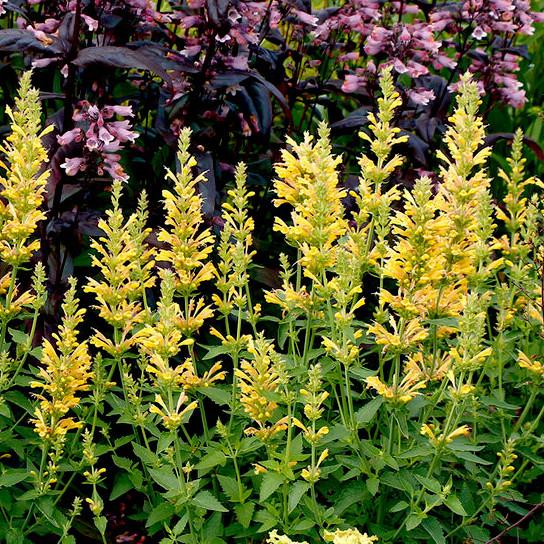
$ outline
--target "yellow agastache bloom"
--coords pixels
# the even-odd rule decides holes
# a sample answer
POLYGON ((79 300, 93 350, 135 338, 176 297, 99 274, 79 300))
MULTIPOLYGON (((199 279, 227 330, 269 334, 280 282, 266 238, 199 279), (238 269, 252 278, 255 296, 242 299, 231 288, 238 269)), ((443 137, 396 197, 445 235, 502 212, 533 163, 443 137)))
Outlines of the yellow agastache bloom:
POLYGON ((446 376, 451 367, 451 356, 444 354, 439 358, 432 357, 432 354, 425 354, 421 352, 417 352, 408 356, 405 364, 404 371, 406 375, 410 374, 417 381, 423 380, 428 381, 440 381, 446 376))
POLYGON ((191 130, 185 127, 180 134, 177 157, 180 169, 177 173, 167 170, 166 179, 173 183, 173 190, 164 190, 163 193, 166 216, 166 228, 159 231, 158 240, 165 243, 167 247, 158 252, 157 259, 171 264, 176 275, 176 288, 184 296, 191 296, 199 288, 200 284, 211 279, 214 273, 213 264, 207 260, 213 248, 214 239, 209 228, 202 229, 203 219, 202 210, 202 198, 197 191, 198 185, 206 181, 205 175, 201 174, 194 176, 191 170, 197 165, 197 161, 189 152, 191 130))
POLYGON ((41 401, 35 412, 35 417, 32 421, 36 431, 42 439, 56 443, 62 443, 65 435, 70 429, 79 428, 82 423, 71 417, 65 417, 68 411, 79 404, 78 393, 85 391, 89 388, 88 382, 94 374, 90 371, 91 359, 88 352, 87 342, 78 340, 78 327, 82 321, 85 310, 78 307, 79 301, 75 296, 76 283, 74 279, 70 279, 70 286, 62 306, 64 317, 58 332, 52 335, 56 343, 56 347, 48 340, 44 341, 40 368, 38 376, 40 379, 31 383, 31 387, 41 389, 42 393, 35 395, 41 401))
POLYGON ((138 342, 144 352, 148 354, 154 353, 165 359, 176 356, 183 345, 191 345, 195 342, 191 339, 183 339, 182 329, 182 315, 180 307, 178 303, 174 302, 175 286, 175 278, 173 272, 169 271, 165 271, 162 276, 161 289, 161 294, 154 317, 155 321, 151 323, 147 323, 139 332, 138 337, 138 342))
POLYGON ((526 355, 524 352, 520 351, 518 354, 518 363, 520 367, 526 369, 540 379, 544 378, 544 366, 543 362, 537 360, 526 355))
POLYGON ((247 350, 252 356, 252 360, 241 360, 239 368, 234 370, 238 379, 238 387, 240 391, 240 401, 246 413, 259 427, 246 429, 246 434, 255 435, 265 441, 286 428, 286 422, 285 418, 273 424, 269 424, 278 406, 277 402, 270 397, 279 392, 283 377, 283 362, 280 357, 275 351, 271 342, 266 340, 261 333, 257 338, 249 340, 247 350))
POLYGON ((368 332, 374 335, 376 343, 384 346, 382 351, 401 352, 409 351, 428 337, 428 331, 422 327, 419 319, 413 319, 409 321, 400 329, 394 318, 390 316, 389 323, 394 332, 389 332, 384 326, 376 322, 368 327, 368 332))
POLYGON ((335 261, 334 243, 347 231, 347 223, 343 216, 345 211, 341 201, 346 195, 346 191, 338 186, 339 182, 337 168, 342 158, 333 156, 328 127, 322 122, 318 130, 318 140, 313 144, 314 137, 306 133, 303 142, 298 144, 291 139, 286 140, 292 147, 293 153, 283 150, 282 155, 283 161, 275 166, 277 177, 274 185, 278 198, 273 202, 277 206, 286 203, 294 207, 291 213, 292 225, 288 225, 280 218, 275 218, 274 229, 284 234, 288 243, 301 251, 300 263, 308 277, 320 277, 322 273, 332 267, 335 261))
POLYGON ((163 424, 169 431, 176 431, 184 421, 198 406, 198 401, 192 401, 184 407, 184 405, 188 400, 187 395, 183 391, 179 394, 174 406, 172 399, 169 406, 161 394, 155 394, 155 403, 149 409, 150 413, 159 415, 163 424))
POLYGON ((312 297, 304 285, 298 290, 295 289, 291 281, 292 275, 291 265, 286 255, 282 252, 279 257, 281 269, 282 288, 265 292, 265 300, 270 303, 278 305, 282 310, 283 316, 288 315, 294 317, 301 315, 308 315, 309 313, 317 311, 320 305, 319 300, 317 296, 312 297))
POLYGON ((448 149, 448 157, 440 150, 436 156, 446 164, 440 167, 442 181, 439 193, 439 204, 440 210, 449 223, 448 231, 444 239, 444 255, 447 263, 444 272, 446 285, 453 280, 470 279, 476 272, 480 257, 477 252, 481 238, 481 231, 489 230, 489 225, 485 226, 481 222, 489 222, 491 211, 489 191, 490 180, 483 168, 491 152, 489 147, 484 146, 485 132, 482 119, 478 115, 478 109, 481 103, 477 87, 467 74, 462 77, 456 106, 444 138, 448 149))
POLYGON ((436 447, 440 447, 451 443, 453 440, 462 436, 469 436, 471 431, 470 427, 463 425, 446 435, 442 433, 439 426, 434 424, 423 424, 420 431, 420 434, 428 438, 431 444, 436 447))
POLYGON ((504 210, 497 206, 495 211, 497 218, 503 221, 510 237, 505 236, 501 239, 505 253, 511 257, 527 255, 529 248, 520 241, 520 232, 527 219, 528 206, 528 200, 524 193, 528 186, 533 185, 544 187, 541 181, 533 177, 526 178, 525 168, 526 160, 523 156, 523 131, 519 128, 514 135, 511 156, 506 159, 510 167, 510 174, 501 169, 499 171, 499 176, 506 184, 507 193, 502 200, 504 204, 504 210))
POLYGON ((389 253, 384 268, 384 275, 397 280, 398 294, 393 295, 386 291, 381 291, 380 296, 383 303, 388 303, 402 316, 408 319, 415 316, 424 317, 436 309, 440 282, 442 281, 446 264, 443 240, 449 228, 449 222, 443 217, 438 216, 438 200, 433 198, 430 178, 417 179, 412 192, 404 192, 405 204, 404 211, 397 211, 392 221, 394 226, 393 233, 396 237, 396 243, 389 253))
POLYGON ((398 153, 391 156, 394 146, 407 140, 407 136, 399 136, 400 129, 391 125, 396 109, 403 104, 397 91, 396 92, 390 67, 381 72, 380 87, 382 95, 378 100, 378 109, 377 114, 370 112, 368 116, 368 129, 370 133, 360 132, 360 137, 370 143, 370 148, 375 158, 363 154, 359 160, 361 173, 358 190, 350 193, 355 199, 359 211, 352 215, 356 226, 350 229, 348 244, 352 252, 356 254, 362 266, 374 265, 385 256, 387 249, 386 239, 389 234, 391 205, 401 196, 398 190, 395 186, 384 192, 382 185, 404 161, 398 153), (374 247, 369 251, 374 238, 374 247))
POLYGON ((331 542, 334 544, 371 544, 378 541, 378 536, 368 536, 367 533, 361 533, 356 529, 351 529, 343 530, 337 529, 333 532, 329 531, 325 531, 324 536, 324 542, 331 542))
POLYGON ((405 374, 401 382, 397 385, 390 386, 382 382, 380 378, 376 376, 372 376, 365 379, 368 388, 372 388, 381 396, 386 400, 393 403, 404 404, 408 403, 420 394, 419 390, 426 387, 426 380, 421 378, 420 374, 409 367, 406 368, 405 374))
POLYGON ((316 463, 312 465, 308 465, 306 468, 301 470, 301 476, 303 479, 311 484, 314 484, 318 482, 321 476, 321 471, 320 466, 324 460, 328 458, 329 450, 325 449, 320 455, 316 463))
MULTIPOLYGON (((115 180, 112 189, 112 209, 106 211, 106 218, 99 221, 98 226, 104 234, 91 242, 91 247, 97 252, 92 258, 93 265, 99 269, 102 279, 89 278, 84 291, 95 294, 98 303, 96 307, 101 317, 113 327, 124 331, 124 350, 129 349, 134 342, 130 340, 130 332, 135 324, 140 323, 146 319, 146 313, 140 301, 145 295, 145 289, 153 286, 155 279, 151 273, 154 264, 153 257, 153 250, 144 243, 151 230, 144 226, 147 219, 145 194, 140 199, 138 210, 125 221, 119 203, 122 192, 122 181, 115 180)), ((116 339, 113 343, 104 340, 103 335, 97 335, 98 343, 108 351, 115 351, 120 343, 116 339)))
POLYGON ((39 240, 29 241, 30 237, 36 229, 38 222, 46 218, 41 208, 46 183, 50 173, 46 170, 42 171, 42 167, 47 158, 47 153, 41 142, 41 138, 53 129, 52 125, 41 131, 41 107, 38 90, 31 86, 31 72, 25 72, 21 78, 18 95, 15 101, 15 110, 6 105, 6 111, 11 120, 11 134, 7 137, 4 146, 0 146, 0 150, 6 157, 6 162, 0 161, 0 168, 6 170, 0 178, 0 260, 15 268, 24 263, 29 261, 32 255, 39 247, 39 240))
POLYGON ((243 311, 247 306, 246 288, 249 280, 248 271, 255 253, 251 248, 254 223, 248 212, 249 200, 255 194, 246 188, 246 166, 241 162, 235 169, 235 188, 228 191, 228 200, 222 206, 223 212, 222 216, 225 223, 222 231, 218 250, 219 262, 215 273, 216 277, 216 285, 222 296, 213 295, 214 302, 220 313, 224 316, 228 316, 235 307, 239 311, 243 311))

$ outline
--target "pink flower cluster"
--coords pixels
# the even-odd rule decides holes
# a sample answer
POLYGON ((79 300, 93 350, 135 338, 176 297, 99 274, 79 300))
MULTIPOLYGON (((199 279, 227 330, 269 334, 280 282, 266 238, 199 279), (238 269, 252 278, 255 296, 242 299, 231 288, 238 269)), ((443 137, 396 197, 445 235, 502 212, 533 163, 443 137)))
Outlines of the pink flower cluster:
POLYGON ((384 66, 391 64, 397 73, 409 75, 416 84, 406 92, 416 104, 425 104, 434 98, 433 92, 417 86, 417 79, 435 70, 456 70, 462 58, 472 58, 470 68, 480 82, 482 91, 514 107, 521 107, 526 99, 516 76, 519 66, 519 56, 503 50, 512 45, 517 35, 530 34, 534 31, 534 22, 544 22, 543 14, 532 12, 529 0, 473 0, 439 3, 427 14, 418 5, 407 2, 378 2, 371 0, 346 0, 339 8, 324 16, 313 32, 316 42, 323 44, 332 39, 336 40, 335 49, 339 63, 345 63, 342 90, 347 93, 362 91, 367 84, 368 76, 375 73, 378 65, 384 66), (477 52, 485 49, 485 57, 477 52), (468 55, 477 48, 476 55, 468 55))
POLYGON ((57 137, 58 143, 62 146, 67 146, 73 143, 81 143, 83 152, 82 156, 67 158, 61 166, 68 176, 73 176, 92 167, 100 177, 107 172, 112 178, 126 181, 128 177, 119 161, 121 157, 118 152, 123 148, 122 144, 126 142, 134 142, 138 134, 132 130, 129 120, 114 121, 115 114, 121 117, 133 117, 132 106, 105 106, 101 109, 84 100, 74 113, 73 118, 76 124, 75 128, 57 137))

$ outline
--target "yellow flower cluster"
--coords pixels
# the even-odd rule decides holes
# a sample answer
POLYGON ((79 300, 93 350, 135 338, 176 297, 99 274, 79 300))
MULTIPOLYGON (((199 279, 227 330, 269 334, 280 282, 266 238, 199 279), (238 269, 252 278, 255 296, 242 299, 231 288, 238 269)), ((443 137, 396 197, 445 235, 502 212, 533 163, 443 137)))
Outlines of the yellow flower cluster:
MULTIPOLYGON (((166 214, 165 224, 167 228, 161 229, 158 235, 159 241, 165 243, 166 247, 160 250, 157 256, 157 261, 164 262, 172 266, 176 276, 176 288, 182 296, 189 297, 198 290, 200 284, 212 278, 214 271, 213 264, 207 260, 213 248, 214 240, 209 228, 202 229, 202 198, 197 191, 198 185, 206 181, 205 175, 201 174, 194 176, 191 170, 197 165, 197 161, 189 152, 191 130, 186 128, 181 131, 177 156, 179 167, 179 172, 175 173, 167 169, 166 179, 173 182, 173 190, 163 190, 164 203, 166 214)), ((193 307, 193 312, 199 313, 197 309, 193 307)))
POLYGON ((224 225, 221 235, 218 250, 219 261, 216 272, 216 286, 222 296, 213 295, 213 300, 220 313, 227 318, 234 308, 240 313, 246 309, 248 301, 246 291, 249 279, 248 271, 255 251, 250 249, 252 245, 252 235, 254 228, 254 222, 248 213, 249 199, 255 194, 246 188, 246 168, 244 164, 239 164, 235 171, 235 187, 228 191, 229 200, 222 205, 224 225))
POLYGON ((286 150, 281 151, 283 161, 275 166, 278 177, 275 183, 275 189, 278 197, 274 202, 276 206, 286 203, 293 207, 291 214, 292 225, 288 225, 280 218, 275 219, 274 229, 284 234, 287 242, 298 249, 301 255, 300 263, 308 277, 319 279, 323 273, 335 264, 335 243, 347 230, 347 223, 343 216, 345 212, 341 201, 348 193, 339 187, 337 167, 342 158, 332 156, 329 129, 325 123, 320 123, 318 130, 318 138, 315 144, 313 136, 306 132, 303 142, 299 144, 290 139, 286 140, 293 150, 293 154, 286 150))
POLYGON ((371 544, 374 542, 378 541, 378 537, 374 536, 368 536, 367 533, 361 533, 356 529, 350 529, 342 530, 338 529, 333 532, 325 530, 324 537, 325 542, 331 542, 334 544, 371 544))
POLYGON ((25 72, 20 81, 19 94, 15 101, 15 110, 6 105, 6 111, 11 120, 11 133, 6 139, 6 143, 0 150, 6 157, 6 162, 0 161, 0 167, 6 171, 0 178, 0 259, 15 268, 28 261, 32 255, 39 247, 39 240, 29 241, 30 237, 35 230, 38 222, 45 219, 45 213, 40 208, 43 202, 43 197, 49 172, 41 168, 48 157, 40 139, 53 129, 52 125, 41 131, 41 108, 38 90, 31 86, 31 72, 25 72))
POLYGON ((41 389, 42 393, 35 395, 41 401, 35 412, 35 417, 32 421, 36 431, 42 439, 57 443, 63 441, 64 437, 69 430, 80 427, 82 423, 71 417, 65 417, 68 412, 79 404, 78 393, 88 390, 88 382, 92 378, 91 363, 87 342, 78 340, 78 327, 82 322, 85 311, 79 307, 79 301, 75 295, 76 283, 72 278, 63 305, 63 320, 58 332, 53 335, 56 347, 48 340, 44 341, 39 375, 40 380, 31 383, 32 387, 41 389))
POLYGON ((102 332, 96 331, 93 341, 94 345, 102 348, 113 356, 119 356, 131 348, 137 342, 137 336, 131 334, 135 325, 144 322, 149 316, 142 303, 143 298, 145 304, 145 289, 152 287, 156 281, 152 271, 154 266, 153 249, 146 244, 145 239, 150 233, 150 229, 145 227, 147 216, 145 195, 141 196, 137 210, 125 221, 120 205, 120 200, 122 193, 122 182, 116 179, 112 188, 112 208, 106 212, 106 219, 101 219, 97 225, 104 234, 90 243, 96 253, 92 259, 93 265, 100 269, 102 279, 89 278, 85 290, 95 294, 100 316, 120 334, 115 333, 113 341, 106 337, 102 332))
POLYGON ((245 430, 246 434, 254 435, 264 441, 268 440, 276 434, 287 428, 285 417, 271 424, 272 417, 278 406, 277 395, 285 377, 284 364, 280 357, 274 349, 272 342, 265 339, 260 333, 256 338, 249 338, 247 350, 252 357, 251 360, 242 360, 239 368, 234 370, 238 379, 238 385, 240 392, 240 401, 245 411, 257 424, 259 428, 251 427, 245 430))

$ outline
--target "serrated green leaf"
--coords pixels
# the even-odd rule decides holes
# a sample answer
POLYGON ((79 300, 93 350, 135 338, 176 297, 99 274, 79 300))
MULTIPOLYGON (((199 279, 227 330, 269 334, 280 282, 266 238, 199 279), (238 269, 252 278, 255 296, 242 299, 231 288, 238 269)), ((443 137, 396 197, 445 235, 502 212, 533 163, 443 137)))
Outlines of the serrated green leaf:
POLYGON ((288 513, 291 513, 297 506, 304 495, 310 488, 310 483, 303 481, 296 481, 290 488, 288 499, 288 513))
POLYGON ((227 459, 224 453, 218 450, 213 450, 208 453, 202 457, 202 458, 197 464, 195 468, 200 471, 207 470, 211 469, 218 466, 224 466, 227 459))
POLYGON ((361 426, 369 423, 373 420, 384 401, 383 397, 378 396, 367 403, 361 408, 356 412, 355 416, 357 424, 361 426))
POLYGON ((173 490, 180 490, 180 482, 177 477, 171 468, 163 467, 159 469, 149 469, 149 473, 155 482, 168 491, 173 490))
POLYGON ((215 403, 219 405, 228 405, 232 402, 232 397, 230 391, 223 390, 217 387, 201 387, 196 390, 211 399, 215 403))
POLYGON ((436 518, 429 517, 424 519, 422 523, 423 528, 427 531, 433 540, 435 544, 446 544, 443 528, 436 518))
POLYGON ((15 485, 23 481, 28 478, 29 474, 28 470, 22 469, 9 469, 0 475, 0 487, 10 487, 15 485))
POLYGON ((275 472, 266 472, 263 476, 260 489, 260 499, 259 499, 261 503, 265 501, 276 491, 286 478, 282 474, 275 472))
POLYGON ((199 492, 192 500, 195 505, 205 509, 215 511, 222 512, 226 512, 228 511, 212 493, 208 491, 204 490, 199 492))
POLYGON ((415 478, 422 484, 424 488, 432 492, 432 493, 439 494, 441 491, 441 484, 437 480, 433 478, 429 478, 416 474, 415 473, 415 478))
POLYGON ((412 513, 407 517, 406 522, 406 528, 409 532, 410 531, 414 529, 418 526, 420 525, 423 520, 423 519, 422 515, 420 515, 412 513))
POLYGON ((168 502, 162 502, 153 508, 146 522, 146 527, 150 527, 156 523, 159 523, 168 519, 172 517, 175 513, 175 509, 174 505, 168 502))
POLYGON ((112 501, 115 500, 134 488, 134 486, 128 474, 126 473, 119 473, 116 477, 109 499, 112 501))
POLYGON ((238 502, 240 500, 238 484, 235 478, 228 476, 219 474, 217 477, 220 485, 223 491, 230 501, 234 502, 238 502))
POLYGON ((254 512, 255 504, 251 502, 248 502, 243 504, 238 504, 234 506, 234 510, 238 521, 246 530, 249 526, 254 512))
POLYGON ((464 517, 468 516, 468 515, 459 499, 456 495, 450 495, 445 499, 444 503, 450 510, 456 514, 464 517))
POLYGON ((393 513, 401 511, 407 508, 410 505, 405 501, 399 501, 389 509, 390 510, 388 511, 393 513))
POLYGON ((380 480, 378 478, 372 477, 367 479, 366 484, 367 489, 372 496, 374 496, 377 494, 379 487, 380 480))

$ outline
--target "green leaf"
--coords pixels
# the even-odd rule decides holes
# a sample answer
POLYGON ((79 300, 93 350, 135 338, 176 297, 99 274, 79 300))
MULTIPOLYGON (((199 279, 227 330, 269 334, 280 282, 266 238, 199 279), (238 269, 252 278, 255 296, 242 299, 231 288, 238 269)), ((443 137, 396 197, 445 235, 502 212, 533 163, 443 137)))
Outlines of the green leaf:
POLYGON ((389 513, 390 511, 392 513, 401 511, 407 508, 410 505, 405 501, 399 501, 389 509, 389 513))
POLYGON ((94 523, 96 527, 102 536, 104 536, 106 531, 107 525, 107 518, 104 516, 96 516, 98 517, 94 517, 94 523))
POLYGON ((243 504, 238 504, 234 506, 234 510, 236 514, 236 517, 238 521, 246 530, 249 526, 254 512, 255 504, 251 502, 248 502, 243 504))
POLYGON ((200 492, 191 500, 195 505, 205 509, 215 511, 222 512, 226 512, 228 511, 211 492, 205 490, 200 492))
POLYGON ((452 451, 457 458, 478 464, 487 465, 492 465, 493 463, 486 460, 474 454, 467 451, 452 451))
POLYGON ((304 495, 310 488, 310 483, 303 481, 296 481, 290 488, 288 499, 288 513, 291 513, 297 506, 304 495))
POLYGON ((423 528, 427 531, 435 543, 436 544, 446 544, 443 528, 436 518, 429 517, 424 519, 422 523, 423 528))
POLYGON ((441 484, 437 480, 433 478, 429 478, 415 474, 415 477, 423 486, 425 488, 433 493, 438 494, 441 492, 441 484))
POLYGON ((380 396, 373 399, 367 403, 361 408, 356 412, 355 416, 357 424, 361 426, 369 423, 373 420, 384 401, 383 397, 380 396))
POLYGON ((149 473, 155 482, 165 489, 168 490, 180 490, 180 482, 175 474, 174 474, 172 469, 165 467, 158 469, 149 469, 149 473))
POLYGON ((367 489, 372 496, 374 496, 377 494, 379 487, 379 483, 380 483, 379 479, 374 477, 371 477, 367 479, 366 484, 367 489))
POLYGON ((464 517, 468 516, 468 515, 459 499, 456 495, 450 495, 445 499, 444 504, 454 513, 464 517))
POLYGON ((28 478, 29 474, 28 470, 22 469, 9 469, 0 475, 0 487, 10 487, 15 485, 23 481, 28 478))
POLYGON ((126 473, 119 473, 116 477, 109 499, 112 501, 120 497, 132 489, 134 486, 128 474, 126 473))
POLYGON ((157 466, 161 463, 159 457, 148 449, 135 442, 132 442, 132 445, 136 458, 142 461, 145 465, 157 466))
POLYGON ((202 457, 202 458, 195 468, 200 471, 208 470, 218 466, 224 466, 227 459, 224 453, 218 450, 213 450, 208 453, 202 457))
POLYGON ((27 346, 29 343, 29 336, 25 333, 16 329, 10 328, 8 328, 8 329, 13 340, 16 344, 27 346))
POLYGON ((211 399, 215 403, 219 405, 227 405, 231 403, 232 397, 230 392, 216 387, 201 387, 196 390, 211 399))
POLYGON ((235 478, 229 476, 221 475, 217 475, 218 480, 223 491, 230 501, 235 502, 239 502, 240 500, 238 484, 235 478))
POLYGON ((416 514, 412 513, 407 517, 406 522, 406 528, 409 532, 410 531, 414 529, 423 521, 423 516, 420 514, 416 514))
POLYGON ((153 508, 146 522, 146 527, 150 527, 150 526, 168 519, 172 517, 175 513, 175 509, 174 505, 168 502, 161 502, 160 504, 153 508))
POLYGON ((261 503, 265 501, 274 493, 283 482, 285 478, 282 474, 275 472, 268 472, 264 474, 260 489, 260 501, 261 503))

